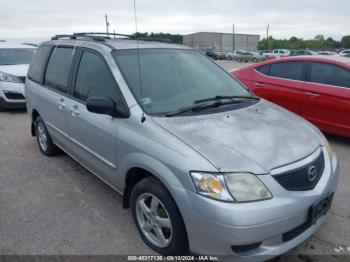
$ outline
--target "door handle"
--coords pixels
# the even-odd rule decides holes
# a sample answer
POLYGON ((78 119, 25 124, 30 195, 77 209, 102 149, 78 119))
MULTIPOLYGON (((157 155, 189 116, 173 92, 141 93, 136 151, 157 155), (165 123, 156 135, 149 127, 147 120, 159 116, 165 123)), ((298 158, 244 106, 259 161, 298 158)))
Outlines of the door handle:
POLYGON ((59 98, 58 104, 58 108, 61 110, 63 110, 66 106, 65 102, 63 98, 61 98, 60 100, 59 98))
POLYGON ((320 95, 316 93, 309 92, 305 92, 305 94, 311 97, 319 97, 320 95))
POLYGON ((257 87, 264 87, 267 85, 260 83, 256 82, 253 84, 257 87))
POLYGON ((75 105, 71 107, 71 112, 73 117, 77 117, 79 114, 79 107, 76 105, 75 105))

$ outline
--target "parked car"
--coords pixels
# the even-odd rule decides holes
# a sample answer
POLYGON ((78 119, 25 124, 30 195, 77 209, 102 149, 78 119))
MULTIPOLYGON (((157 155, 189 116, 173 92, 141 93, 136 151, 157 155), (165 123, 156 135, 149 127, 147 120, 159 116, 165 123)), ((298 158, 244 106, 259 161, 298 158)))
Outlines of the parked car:
POLYGON ((239 54, 240 55, 241 55, 247 51, 241 51, 240 50, 236 51, 230 52, 226 54, 226 59, 228 60, 232 60, 236 61, 239 54))
POLYGON ((318 55, 327 56, 339 56, 339 54, 337 52, 333 51, 322 51, 318 52, 318 55))
POLYGON ((273 53, 265 53, 263 54, 267 59, 268 60, 277 58, 286 57, 290 55, 290 51, 286 49, 275 49, 271 52, 273 53))
POLYGON ((44 155, 51 156, 57 153, 59 147, 123 195, 124 208, 131 208, 134 221, 143 241, 152 249, 163 255, 186 254, 189 250, 197 254, 210 254, 259 259, 276 256, 293 248, 311 236, 325 221, 339 177, 339 164, 326 139, 319 130, 304 120, 273 104, 257 97, 244 87, 232 76, 199 52, 183 45, 147 41, 123 40, 85 34, 69 36, 56 36, 50 41, 41 44, 30 66, 26 87, 28 115, 32 124, 31 133, 36 136, 39 148, 44 155))
POLYGON ((349 57, 350 53, 350 50, 344 50, 340 52, 339 55, 344 56, 345 56, 349 57))
POLYGON ((251 66, 231 73, 235 76, 252 91, 259 96, 271 101, 292 111, 310 121, 323 131, 339 135, 350 137, 350 59, 343 57, 331 57, 309 56, 311 57, 289 58, 281 59, 277 61, 268 62, 258 66, 251 66))
POLYGON ((223 52, 222 52, 206 51, 205 54, 206 55, 211 58, 215 60, 222 60, 226 58, 226 54, 223 52))
POLYGON ((257 52, 245 52, 241 54, 237 54, 236 58, 238 62, 254 62, 256 63, 261 61, 265 61, 266 59, 267 58, 263 55, 261 55, 257 52))
POLYGON ((290 56, 300 56, 315 55, 318 53, 308 50, 291 50, 290 53, 289 57, 290 56))
POLYGON ((13 44, 5 42, 0 42, 0 111, 10 108, 25 108, 24 84, 30 61, 36 49, 30 46, 26 45, 21 45, 13 44))

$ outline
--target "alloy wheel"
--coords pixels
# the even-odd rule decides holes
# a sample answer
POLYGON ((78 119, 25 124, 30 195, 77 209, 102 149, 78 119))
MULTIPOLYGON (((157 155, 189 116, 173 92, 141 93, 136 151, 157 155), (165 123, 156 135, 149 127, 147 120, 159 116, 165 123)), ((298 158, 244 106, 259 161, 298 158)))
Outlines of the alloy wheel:
POLYGON ((172 223, 169 215, 165 207, 161 201, 157 197, 152 194, 148 193, 142 193, 138 198, 136 202, 136 214, 137 222, 144 236, 154 245, 162 248, 167 247, 171 243, 172 237, 172 223))

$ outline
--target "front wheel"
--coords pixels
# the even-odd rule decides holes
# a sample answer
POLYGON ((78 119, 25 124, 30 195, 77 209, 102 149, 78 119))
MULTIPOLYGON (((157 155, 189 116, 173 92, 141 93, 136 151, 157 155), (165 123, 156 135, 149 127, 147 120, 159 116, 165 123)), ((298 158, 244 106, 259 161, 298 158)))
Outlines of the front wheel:
POLYGON ((135 223, 143 241, 152 249, 162 255, 180 255, 187 254, 188 250, 188 241, 185 226, 178 208, 175 202, 165 187, 161 183, 160 181, 152 177, 141 180, 134 188, 131 195, 131 204, 133 216, 135 223))

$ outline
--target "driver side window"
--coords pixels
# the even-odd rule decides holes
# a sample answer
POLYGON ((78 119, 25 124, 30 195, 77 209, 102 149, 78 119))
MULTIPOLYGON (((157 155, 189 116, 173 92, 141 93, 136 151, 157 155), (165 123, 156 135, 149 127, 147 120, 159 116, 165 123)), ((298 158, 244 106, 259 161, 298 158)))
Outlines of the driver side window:
POLYGON ((106 97, 110 98, 116 102, 118 102, 120 96, 118 90, 118 88, 113 76, 109 70, 107 66, 102 57, 92 52, 84 51, 81 58, 77 74, 75 83, 74 96, 80 100, 85 101, 92 97, 106 97))

